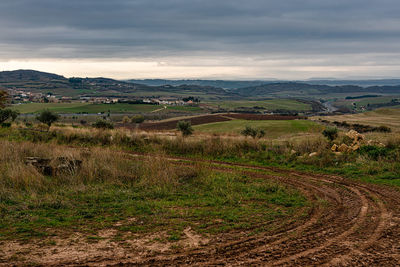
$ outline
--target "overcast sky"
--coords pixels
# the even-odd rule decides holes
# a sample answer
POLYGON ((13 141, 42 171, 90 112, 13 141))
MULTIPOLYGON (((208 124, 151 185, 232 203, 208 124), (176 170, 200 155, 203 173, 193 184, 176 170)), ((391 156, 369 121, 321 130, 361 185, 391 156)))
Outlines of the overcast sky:
POLYGON ((191 0, 0 0, 0 70, 29 69, 43 70, 68 76, 104 76, 116 78, 161 78, 278 79, 337 78, 361 78, 400 77, 400 0, 191 0))

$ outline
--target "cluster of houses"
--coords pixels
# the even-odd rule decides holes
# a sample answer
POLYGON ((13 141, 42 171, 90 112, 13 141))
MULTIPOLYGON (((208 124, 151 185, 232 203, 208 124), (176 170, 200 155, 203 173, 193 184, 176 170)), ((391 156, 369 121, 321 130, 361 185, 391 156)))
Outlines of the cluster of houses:
POLYGON ((163 105, 177 105, 175 106, 190 105, 195 103, 191 100, 186 101, 174 98, 146 98, 141 101, 144 103, 154 104, 163 105))
POLYGON ((8 92, 12 99, 13 103, 33 102, 34 103, 70 103, 74 102, 98 104, 132 103, 137 104, 144 103, 142 104, 165 105, 173 105, 177 106, 190 105, 194 104, 193 100, 189 99, 181 99, 168 97, 159 98, 155 97, 151 98, 143 98, 111 97, 89 96, 81 96, 77 98, 69 97, 68 96, 54 95, 50 93, 46 94, 26 91, 24 90, 13 89, 9 89, 8 92))

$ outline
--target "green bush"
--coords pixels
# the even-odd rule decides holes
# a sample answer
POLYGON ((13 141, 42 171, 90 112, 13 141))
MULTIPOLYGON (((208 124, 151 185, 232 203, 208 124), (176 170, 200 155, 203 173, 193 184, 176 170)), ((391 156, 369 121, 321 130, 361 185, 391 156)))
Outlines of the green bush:
POLYGON ((338 134, 338 129, 335 127, 327 127, 322 133, 323 135, 331 141, 332 141, 337 138, 338 134))
POLYGON ((182 134, 185 137, 190 135, 193 134, 193 130, 194 131, 191 125, 191 122, 189 121, 179 121, 177 124, 177 128, 182 134))
POLYGON ((96 122, 91 125, 95 128, 102 129, 114 129, 114 127, 112 123, 104 120, 97 120, 96 122))
POLYGON ((259 129, 253 128, 250 126, 246 126, 244 130, 241 131, 241 134, 245 136, 250 136, 255 139, 256 137, 261 138, 265 136, 265 131, 263 129, 259 129))
POLYGON ((133 123, 140 123, 144 122, 145 119, 143 115, 136 115, 132 117, 131 120, 133 123))
POLYGON ((377 146, 368 145, 366 146, 362 146, 359 151, 360 154, 366 155, 370 158, 374 160, 378 160, 379 158, 383 158, 388 156, 390 151, 390 149, 385 147, 381 147, 377 146))

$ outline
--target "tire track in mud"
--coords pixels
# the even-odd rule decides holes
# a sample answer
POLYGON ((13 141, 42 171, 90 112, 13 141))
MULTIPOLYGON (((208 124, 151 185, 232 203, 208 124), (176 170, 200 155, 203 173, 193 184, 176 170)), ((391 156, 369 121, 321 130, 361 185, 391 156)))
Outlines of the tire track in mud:
MULTIPOLYGON (((149 265, 253 265, 273 266, 310 265, 363 265, 368 263, 358 260, 369 254, 366 250, 378 242, 388 228, 399 227, 398 224, 390 225, 392 214, 388 209, 386 202, 397 202, 400 198, 400 193, 392 189, 355 182, 336 176, 328 175, 310 174, 296 171, 284 170, 273 167, 264 167, 215 161, 190 159, 175 157, 165 157, 167 159, 189 165, 198 162, 209 163, 224 167, 210 167, 210 169, 221 171, 236 171, 226 167, 236 167, 248 169, 242 172, 248 175, 276 180, 298 189, 311 201, 316 205, 309 215, 308 220, 302 221, 275 234, 241 239, 223 244, 217 244, 210 248, 172 255, 162 255, 130 264, 149 265), (330 203, 326 208, 317 203, 320 198, 330 203), (271 171, 284 176, 278 176, 260 172, 260 171, 271 171)), ((386 262, 392 265, 399 264, 400 249, 397 253, 382 256, 386 262)), ((391 204, 391 209, 399 206, 391 204)), ((391 236, 399 241, 398 236, 391 236)))

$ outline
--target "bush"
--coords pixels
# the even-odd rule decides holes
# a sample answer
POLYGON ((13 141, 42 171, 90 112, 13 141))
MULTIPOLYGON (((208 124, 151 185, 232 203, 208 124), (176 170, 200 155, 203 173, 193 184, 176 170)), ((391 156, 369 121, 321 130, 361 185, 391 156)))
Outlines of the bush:
POLYGON ((124 116, 122 120, 122 123, 126 124, 131 122, 131 120, 128 116, 124 116))
POLYGON ((264 137, 266 133, 265 132, 263 129, 257 129, 253 128, 250 126, 246 126, 244 130, 241 131, 241 134, 247 137, 248 136, 250 136, 255 139, 256 137, 260 138, 264 137))
POLYGON ((331 141, 332 141, 337 138, 338 134, 338 129, 335 127, 327 127, 322 133, 323 135, 331 141))
POLYGON ((177 128, 182 134, 185 137, 190 135, 193 134, 193 130, 194 131, 191 125, 191 122, 189 121, 179 121, 177 124, 177 128))
POLYGON ((143 115, 136 115, 132 117, 131 120, 133 123, 140 123, 144 122, 145 118, 143 115))
POLYGON ((1 124, 2 129, 3 128, 7 128, 11 127, 11 123, 7 123, 5 122, 1 124))
POLYGON ((114 129, 114 127, 112 123, 104 120, 97 120, 96 122, 91 125, 95 128, 102 129, 114 129))
POLYGON ((362 154, 366 155, 370 158, 374 160, 378 160, 380 158, 386 157, 389 153, 390 149, 389 149, 385 147, 381 147, 368 145, 369 146, 362 146, 359 151, 360 154, 362 154))
POLYGON ((389 133, 391 132, 391 128, 390 128, 386 126, 380 126, 376 128, 376 131, 385 133, 389 133))

